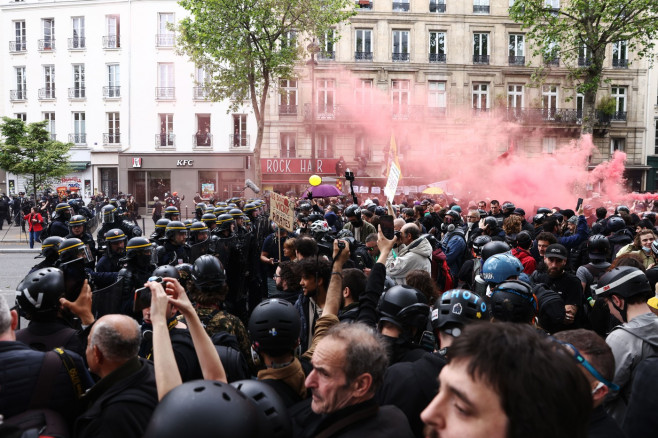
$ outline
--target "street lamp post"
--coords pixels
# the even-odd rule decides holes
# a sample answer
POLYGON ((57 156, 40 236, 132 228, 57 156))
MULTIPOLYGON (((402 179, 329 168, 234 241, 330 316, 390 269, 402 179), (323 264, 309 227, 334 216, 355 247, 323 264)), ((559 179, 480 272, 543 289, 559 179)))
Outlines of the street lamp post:
POLYGON ((315 146, 316 134, 316 95, 314 73, 315 75, 315 67, 317 66, 317 62, 315 59, 315 54, 319 52, 320 48, 314 37, 312 41, 307 48, 311 55, 311 59, 306 63, 310 68, 310 76, 312 85, 311 108, 311 158, 310 173, 313 174, 315 170, 316 150, 315 146))

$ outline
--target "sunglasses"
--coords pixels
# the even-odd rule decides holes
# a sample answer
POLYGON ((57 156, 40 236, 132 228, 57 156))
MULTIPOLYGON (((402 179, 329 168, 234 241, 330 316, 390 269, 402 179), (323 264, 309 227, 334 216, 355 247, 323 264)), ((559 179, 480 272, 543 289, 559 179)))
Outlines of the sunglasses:
POLYGON ((602 383, 606 386, 613 391, 619 391, 620 387, 616 384, 606 379, 585 359, 575 346, 569 343, 563 342, 558 340, 554 340, 558 343, 562 345, 568 349, 572 354, 574 359, 586 369, 594 378, 602 383))

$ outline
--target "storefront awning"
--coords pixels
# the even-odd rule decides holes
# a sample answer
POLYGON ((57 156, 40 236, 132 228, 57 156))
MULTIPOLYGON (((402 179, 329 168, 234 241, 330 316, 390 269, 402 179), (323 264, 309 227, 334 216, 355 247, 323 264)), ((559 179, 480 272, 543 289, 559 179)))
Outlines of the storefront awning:
POLYGON ((69 161, 69 166, 72 171, 78 172, 86 170, 90 165, 90 161, 71 161, 70 163, 69 161))

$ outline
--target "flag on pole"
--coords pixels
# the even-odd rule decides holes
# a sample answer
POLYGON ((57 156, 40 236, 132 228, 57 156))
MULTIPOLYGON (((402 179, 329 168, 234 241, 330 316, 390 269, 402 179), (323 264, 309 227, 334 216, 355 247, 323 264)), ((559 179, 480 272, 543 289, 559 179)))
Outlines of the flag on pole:
POLYGON ((336 182, 336 188, 342 192, 343 191, 342 186, 343 188, 342 181, 341 179, 337 179, 336 182))
POLYGON ((402 170, 401 169, 398 158, 398 153, 395 138, 393 133, 391 137, 390 145, 388 153, 387 172, 387 178, 390 174, 392 164, 397 167, 398 171, 402 170))

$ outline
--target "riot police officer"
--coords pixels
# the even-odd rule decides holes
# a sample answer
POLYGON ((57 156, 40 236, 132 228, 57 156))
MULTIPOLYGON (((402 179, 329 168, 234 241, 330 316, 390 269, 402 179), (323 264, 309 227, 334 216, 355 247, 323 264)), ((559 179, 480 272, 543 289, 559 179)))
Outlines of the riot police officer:
MULTIPOLYGON (((86 217, 80 214, 71 217, 68 223, 69 233, 65 238, 77 238, 87 245, 92 255, 96 256, 96 244, 91 234, 87 232, 87 225, 88 221, 86 217)), ((87 266, 92 269, 94 268, 94 263, 92 262, 87 266)))
POLYGON ((120 312, 129 315, 133 315, 133 295, 136 289, 143 287, 157 266, 153 263, 154 257, 154 249, 152 244, 144 237, 134 237, 127 242, 126 249, 126 255, 122 260, 126 265, 118 272, 118 280, 121 280, 121 304, 120 312))
POLYGON ((106 247, 104 255, 101 257, 96 266, 96 272, 119 272, 122 267, 121 259, 125 256, 125 245, 127 238, 124 232, 120 229, 116 228, 108 231, 105 235, 106 247))
POLYGON ((189 231, 190 259, 190 263, 192 263, 202 255, 212 253, 211 242, 209 238, 210 234, 208 228, 204 222, 197 221, 191 224, 189 231))
POLYGON ((57 236, 52 236, 47 238, 42 241, 41 251, 40 255, 34 258, 45 258, 39 263, 30 269, 30 273, 43 268, 54 267, 56 262, 59 258, 58 250, 60 245, 64 240, 64 238, 57 236))
POLYGON ((121 229, 128 238, 138 237, 142 235, 142 230, 136 225, 121 218, 118 208, 111 204, 108 205, 104 206, 101 211, 103 224, 97 234, 97 239, 99 252, 103 252, 105 249, 105 233, 116 228, 121 229))
POLYGON ((168 219, 171 221, 180 221, 180 212, 177 207, 173 206, 169 206, 165 208, 164 213, 164 218, 168 219))
POLYGON ((69 230, 67 226, 67 222, 71 219, 71 209, 68 203, 59 203, 56 207, 53 215, 53 219, 51 223, 47 226, 48 233, 47 231, 48 236, 59 236, 64 238, 69 235, 69 230))
POLYGON ((154 232, 150 235, 149 239, 152 243, 156 245, 156 247, 164 244, 164 238, 166 227, 171 221, 169 219, 163 218, 156 221, 154 232))
POLYGON ((190 257, 190 249, 186 242, 188 232, 186 227, 181 221, 171 221, 167 226, 165 230, 165 240, 164 245, 158 247, 156 251, 158 266, 169 264, 174 266, 180 263, 189 263, 190 257))

